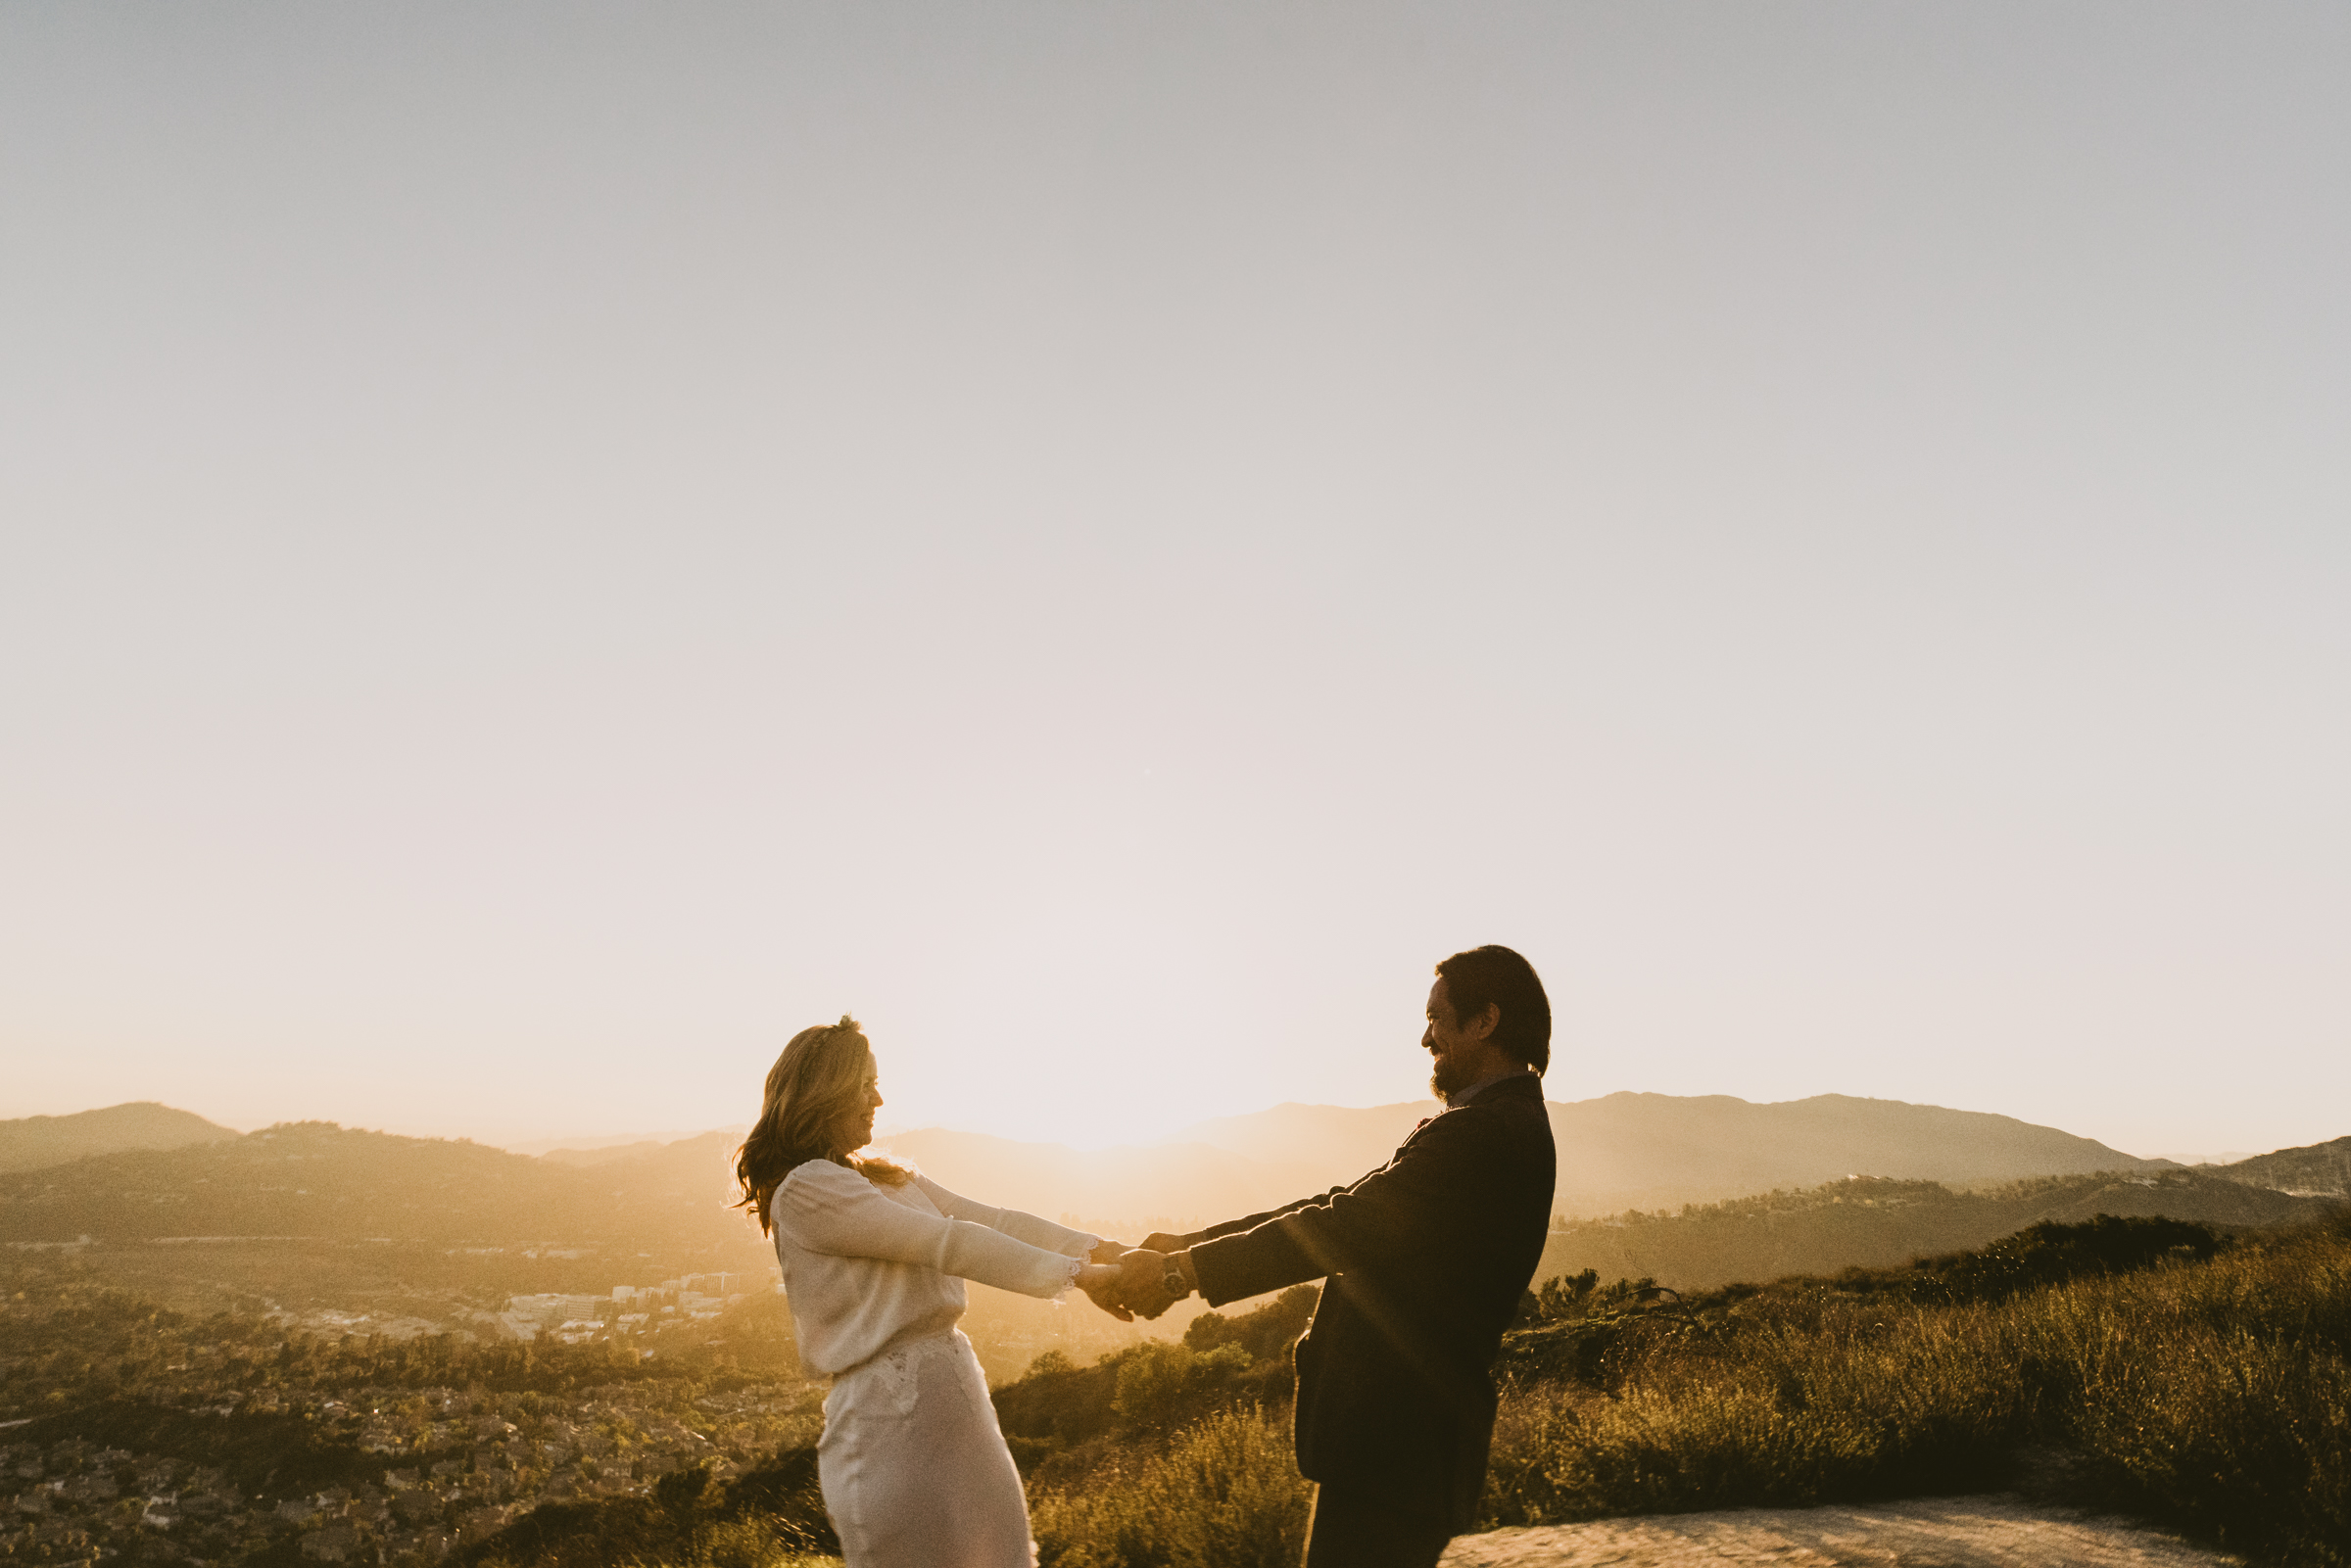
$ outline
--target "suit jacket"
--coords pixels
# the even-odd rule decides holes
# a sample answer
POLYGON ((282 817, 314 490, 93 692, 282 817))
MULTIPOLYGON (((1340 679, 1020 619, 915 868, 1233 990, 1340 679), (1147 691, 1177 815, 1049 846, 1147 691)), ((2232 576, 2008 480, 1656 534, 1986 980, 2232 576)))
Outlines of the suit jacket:
POLYGON ((1214 1307, 1321 1276, 1326 1279, 1314 1318, 1294 1352, 1297 1379, 1295 1435, 1300 1472, 1314 1481, 1376 1482, 1385 1477, 1450 1475, 1463 1525, 1481 1490, 1496 1402, 1490 1371, 1501 1339, 1541 1258, 1554 1193, 1556 1155, 1538 1077, 1505 1079, 1415 1128, 1389 1164, 1353 1184, 1184 1237, 1204 1298, 1214 1307))

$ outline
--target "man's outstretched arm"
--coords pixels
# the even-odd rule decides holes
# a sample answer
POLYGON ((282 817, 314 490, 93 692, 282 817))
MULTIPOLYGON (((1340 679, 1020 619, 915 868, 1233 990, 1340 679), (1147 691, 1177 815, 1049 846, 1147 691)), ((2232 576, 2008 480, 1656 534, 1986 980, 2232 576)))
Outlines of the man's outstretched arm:
POLYGON ((1275 1218, 1325 1201, 1348 1188, 1341 1186, 1329 1189, 1325 1192, 1297 1200, 1273 1210, 1236 1219, 1225 1221, 1189 1234, 1154 1233, 1140 1244, 1144 1249, 1164 1253, 1173 1253, 1214 1238, 1245 1232, 1275 1218))
POLYGON ((1478 1117, 1439 1117, 1389 1165, 1353 1185, 1269 1215, 1262 1224, 1204 1238, 1188 1247, 1178 1261, 1212 1307, 1364 1265, 1440 1252, 1464 1212, 1484 1206, 1507 1184, 1507 1171, 1492 1142, 1482 1135, 1478 1117))

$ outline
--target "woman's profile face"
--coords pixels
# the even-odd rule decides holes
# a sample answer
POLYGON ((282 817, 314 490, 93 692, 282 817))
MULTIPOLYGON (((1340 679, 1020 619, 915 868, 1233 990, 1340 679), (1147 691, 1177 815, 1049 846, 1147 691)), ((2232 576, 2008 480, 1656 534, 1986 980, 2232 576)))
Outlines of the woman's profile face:
POLYGON ((878 1064, 869 1050, 866 1057, 859 1096, 850 1115, 848 1148, 861 1148, 872 1141, 876 1112, 886 1103, 878 1088, 878 1064))

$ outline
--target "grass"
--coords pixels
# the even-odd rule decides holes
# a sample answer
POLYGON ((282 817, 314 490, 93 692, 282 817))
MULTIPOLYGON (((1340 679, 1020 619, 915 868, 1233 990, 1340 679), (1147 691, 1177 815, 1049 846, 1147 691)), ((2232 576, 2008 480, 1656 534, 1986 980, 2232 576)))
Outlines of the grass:
POLYGON ((1179 1432, 1163 1448, 1112 1460, 1077 1488, 1039 1490, 1032 1500, 1032 1522, 1041 1568, 1293 1568, 1302 1553, 1310 1489, 1293 1464, 1288 1422, 1254 1405, 1216 1413, 1179 1432))
MULTIPOLYGON (((1840 1281, 1792 1281, 1617 1331, 1588 1377, 1523 1376, 1505 1389, 1481 1528, 1740 1506, 1785 1506, 2004 1489, 2035 1450, 2061 1455, 2067 1499, 2122 1509, 2270 1562, 2351 1566, 2351 1220, 2298 1233, 2248 1238, 2217 1257, 2021 1290, 2002 1299, 1948 1307, 1840 1281)), ((1253 1406, 1213 1415, 1157 1446, 1138 1440, 1086 1479, 1032 1487, 1032 1514, 1044 1568, 1155 1568, 1296 1562, 1309 1490, 1291 1463, 1284 1419, 1253 1406)))
POLYGON ((1598 1388, 1547 1381, 1511 1390, 1498 1426, 1488 1506, 1493 1523, 1541 1523, 1626 1513, 1810 1503, 1983 1490, 2013 1480, 2019 1452, 2040 1446, 2073 1455, 2068 1487, 2078 1497, 2170 1522, 2235 1548, 2297 1563, 2351 1563, 2351 1232, 2340 1226, 2239 1247, 2212 1260, 2052 1286, 1993 1304, 1949 1308, 1837 1296, 1833 1287, 1750 1299, 1706 1330, 1666 1323, 1618 1345, 1598 1388))

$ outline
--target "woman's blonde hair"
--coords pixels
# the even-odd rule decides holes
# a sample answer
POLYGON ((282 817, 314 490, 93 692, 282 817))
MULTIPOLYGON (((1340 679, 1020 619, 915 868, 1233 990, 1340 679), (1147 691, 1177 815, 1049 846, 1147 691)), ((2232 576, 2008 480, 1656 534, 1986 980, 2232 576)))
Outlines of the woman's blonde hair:
POLYGON ((792 1169, 811 1160, 826 1160, 851 1168, 884 1185, 900 1186, 913 1176, 909 1169, 884 1157, 858 1154, 845 1143, 856 1126, 873 1053, 860 1025, 846 1014, 838 1024, 803 1029, 791 1039, 767 1076, 760 1117, 737 1153, 736 1174, 743 1193, 734 1206, 748 1211, 765 1235, 771 1228, 767 1202, 792 1169))

